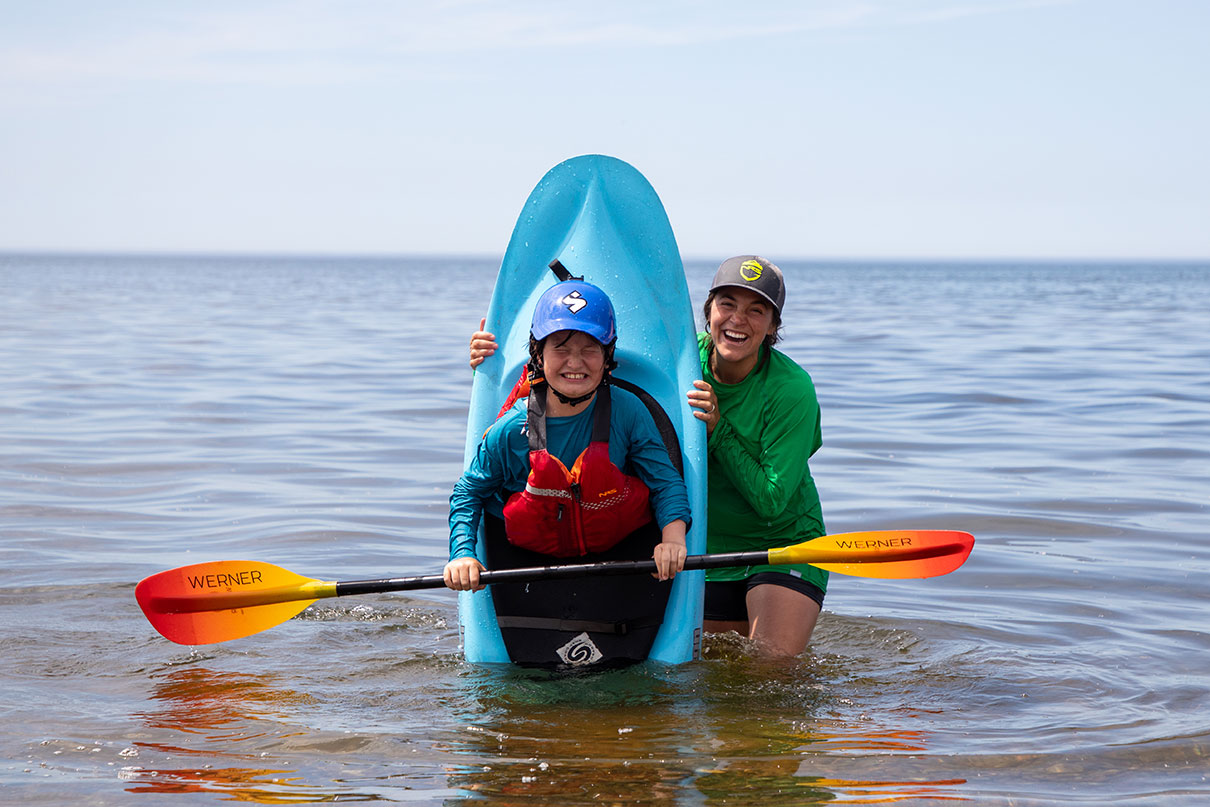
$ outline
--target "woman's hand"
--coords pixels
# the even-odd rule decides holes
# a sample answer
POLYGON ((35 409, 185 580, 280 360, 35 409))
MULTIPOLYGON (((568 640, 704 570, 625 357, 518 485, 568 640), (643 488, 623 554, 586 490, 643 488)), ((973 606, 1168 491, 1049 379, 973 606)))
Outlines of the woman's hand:
POLYGON ((698 380, 693 382, 695 388, 687 393, 688 402, 690 406, 701 410, 693 413, 696 418, 706 423, 708 437, 711 435, 721 416, 718 410, 718 400, 711 386, 705 381, 698 380))
POLYGON ((485 569, 479 561, 471 557, 462 557, 450 561, 444 568, 443 575, 445 585, 451 589, 461 591, 467 590, 474 591, 482 590, 485 586, 480 583, 480 572, 485 569))
POLYGON ((687 526, 684 520, 676 519, 662 529, 661 543, 656 546, 653 553, 653 559, 657 566, 657 572, 652 575, 660 581, 670 580, 683 569, 685 560, 687 554, 685 536, 687 526))
POLYGON ((484 330, 486 323, 486 318, 481 318, 480 329, 472 334, 470 342, 470 365, 473 370, 488 357, 494 354, 498 346, 492 333, 484 330))

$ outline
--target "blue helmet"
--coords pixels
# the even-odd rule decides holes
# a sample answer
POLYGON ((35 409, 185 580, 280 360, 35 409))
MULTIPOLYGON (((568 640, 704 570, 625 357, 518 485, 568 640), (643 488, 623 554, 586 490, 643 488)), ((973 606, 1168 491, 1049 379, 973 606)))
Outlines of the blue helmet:
POLYGON ((614 310, 608 297, 598 286, 579 280, 572 280, 558 283, 545 291, 538 300, 534 310, 530 336, 539 341, 558 331, 569 330, 584 332, 607 346, 616 340, 616 330, 614 310))

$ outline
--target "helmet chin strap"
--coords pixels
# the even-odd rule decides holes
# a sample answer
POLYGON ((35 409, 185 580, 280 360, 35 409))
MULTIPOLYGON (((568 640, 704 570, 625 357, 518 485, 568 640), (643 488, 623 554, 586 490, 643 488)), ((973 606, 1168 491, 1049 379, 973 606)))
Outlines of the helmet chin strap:
MULTIPOLYGON (((548 388, 553 392, 560 402, 566 405, 576 406, 591 399, 595 394, 600 385, 584 395, 572 398, 564 395, 551 385, 547 379, 548 388)), ((605 383, 603 378, 602 384, 605 383)))

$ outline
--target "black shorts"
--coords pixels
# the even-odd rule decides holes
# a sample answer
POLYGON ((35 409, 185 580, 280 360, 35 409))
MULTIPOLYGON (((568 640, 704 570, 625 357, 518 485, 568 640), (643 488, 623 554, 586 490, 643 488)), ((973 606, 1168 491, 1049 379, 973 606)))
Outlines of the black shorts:
POLYGON ((819 604, 822 609, 825 592, 814 584, 790 573, 765 571, 742 580, 732 581, 705 582, 704 619, 715 621, 748 621, 746 602, 746 593, 755 586, 765 584, 782 586, 803 594, 819 604))

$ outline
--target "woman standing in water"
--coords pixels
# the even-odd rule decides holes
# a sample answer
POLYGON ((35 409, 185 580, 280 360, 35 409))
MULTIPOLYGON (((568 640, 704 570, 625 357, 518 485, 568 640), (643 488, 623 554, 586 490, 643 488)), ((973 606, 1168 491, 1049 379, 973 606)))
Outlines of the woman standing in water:
MULTIPOLYGON (((820 411, 811 377, 795 361, 772 347, 778 340, 785 294, 784 277, 777 266, 758 256, 738 256, 725 261, 717 271, 703 309, 707 330, 698 337, 703 379, 687 394, 690 405, 699 409, 695 416, 706 423, 708 438, 708 552, 755 551, 798 543, 826 534, 818 495, 807 461, 821 445, 820 411)), ((704 628, 709 632, 736 631, 754 640, 770 655, 791 656, 803 652, 815 627, 825 595, 829 573, 812 566, 763 565, 707 571, 704 628)))
MULTIPOLYGON (((820 411, 811 377, 795 362, 772 346, 778 341, 785 295, 784 277, 777 266, 759 256, 738 256, 723 262, 716 273, 703 308, 707 330, 697 336, 703 377, 687 395, 689 405, 699 410, 694 415, 707 425, 709 459, 707 548, 710 553, 758 550, 798 543, 826 534, 819 499, 807 462, 821 444, 820 411)), ((804 650, 815 627, 826 592, 828 573, 813 566, 764 565, 707 571, 704 629, 708 632, 735 631, 752 639, 769 656, 795 656, 804 650)), ((494 335, 481 329, 472 336, 470 366, 474 367, 496 351, 494 335)))

